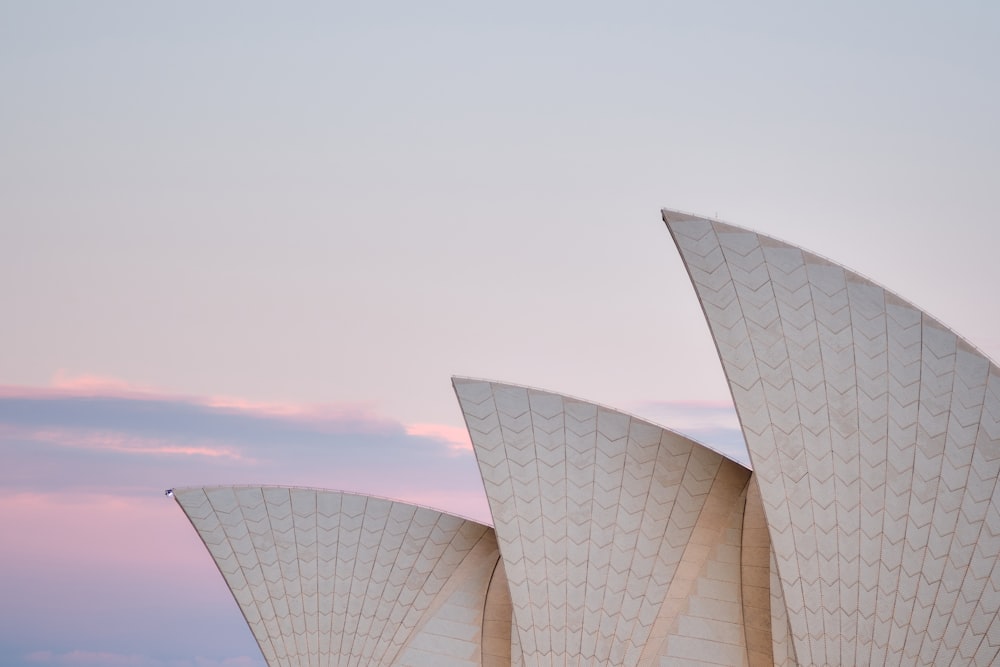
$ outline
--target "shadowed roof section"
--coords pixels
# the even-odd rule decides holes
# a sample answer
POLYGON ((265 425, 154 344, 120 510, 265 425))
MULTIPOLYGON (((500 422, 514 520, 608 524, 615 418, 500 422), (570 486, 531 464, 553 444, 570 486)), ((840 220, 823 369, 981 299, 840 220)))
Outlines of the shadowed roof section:
POLYGON ((687 268, 715 340, 741 422, 760 489, 798 664, 995 665, 1000 651, 1000 568, 995 567, 1000 547, 1000 501, 995 484, 1000 470, 1000 373, 989 360, 942 324, 871 281, 799 248, 744 229, 667 209, 662 215, 687 268))
POLYGON ((750 473, 745 467, 682 436, 626 414, 558 394, 523 387, 455 377, 454 384, 481 471, 510 588, 517 642, 525 665, 631 665, 703 659, 718 665, 746 665, 747 655, 740 598, 740 553, 744 506, 750 473))
POLYGON ((429 509, 373 497, 312 489, 277 487, 214 487, 174 489, 174 496, 202 538, 228 584, 270 667, 310 665, 452 665, 470 667, 482 664, 483 612, 490 580, 499 558, 493 531, 487 526, 429 509))

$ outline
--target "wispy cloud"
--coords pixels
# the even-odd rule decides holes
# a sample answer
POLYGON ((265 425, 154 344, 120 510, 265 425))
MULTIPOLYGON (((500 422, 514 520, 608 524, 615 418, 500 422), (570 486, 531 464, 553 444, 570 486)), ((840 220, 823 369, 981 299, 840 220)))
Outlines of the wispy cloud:
POLYGON ((228 458, 241 461, 246 458, 235 447, 213 443, 206 443, 200 446, 190 445, 179 445, 175 441, 158 438, 140 437, 125 432, 108 430, 102 431, 92 431, 81 428, 29 428, 0 424, 0 440, 24 440, 55 445, 63 447, 89 449, 132 454, 180 456, 200 456, 212 458, 228 458))
POLYGON ((436 438, 450 444, 456 451, 472 451, 472 444, 467 429, 450 425, 427 423, 413 423, 405 426, 408 435, 436 438))
POLYGON ((47 387, 0 386, 0 398, 45 400, 66 399, 120 399, 153 402, 179 403, 211 409, 221 413, 280 420, 312 426, 320 430, 338 432, 363 430, 367 432, 390 432, 399 430, 400 424, 378 413, 374 405, 361 402, 315 403, 299 403, 284 401, 264 401, 231 396, 194 396, 167 392, 148 386, 113 377, 86 374, 72 375, 58 370, 47 387))
POLYGON ((81 374, 73 375, 60 368, 54 375, 50 384, 53 389, 71 392, 78 394, 91 393, 95 395, 151 394, 155 393, 152 388, 134 383, 118 378, 89 374, 81 374))
POLYGON ((154 398, 164 395, 151 387, 108 376, 85 374, 72 375, 60 369, 53 376, 48 386, 38 387, 6 385, 0 385, 0 397, 19 397, 52 398, 71 396, 143 397, 154 398))
MULTIPOLYGON (((428 496, 441 497, 439 489, 446 486, 459 495, 478 497, 482 494, 467 435, 461 427, 439 424, 403 424, 378 413, 371 404, 302 404, 248 400, 235 397, 174 395, 112 378, 60 375, 49 388, 5 387, 0 390, 0 451, 11 464, 0 467, 0 492, 74 489, 91 492, 150 493, 171 486, 214 484, 284 484, 344 489, 421 502, 428 496)), ((464 501, 457 508, 441 507, 469 512, 464 501)))

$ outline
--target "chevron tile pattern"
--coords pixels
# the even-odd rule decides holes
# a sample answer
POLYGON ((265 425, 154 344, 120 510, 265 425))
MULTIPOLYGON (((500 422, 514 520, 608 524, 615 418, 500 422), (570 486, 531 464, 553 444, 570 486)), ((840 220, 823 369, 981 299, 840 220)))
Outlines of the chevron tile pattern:
POLYGON ((338 492, 278 487, 214 487, 174 489, 174 496, 198 532, 222 573, 247 621, 270 667, 328 667, 352 665, 477 666, 482 665, 483 610, 488 586, 499 559, 494 533, 489 527, 435 511, 388 500, 338 492))
POLYGON ((495 522, 495 529, 433 510, 356 494, 283 487, 219 487, 176 489, 172 492, 218 564, 270 667, 362 665, 488 667, 608 666, 769 667, 872 665, 1000 666, 1000 370, 967 342, 896 295, 834 263, 766 236, 708 219, 664 210, 663 217, 684 261, 716 342, 754 465, 754 472, 678 434, 617 411, 550 392, 468 378, 453 379, 495 522))
MULTIPOLYGON (((787 615, 791 648, 782 658, 776 638, 774 659, 805 665, 988 665, 1000 662, 1000 567, 1000 497, 995 486, 1000 470, 1000 373, 990 361, 938 322, 876 284, 801 249, 740 228, 666 210, 663 216, 688 270, 714 336, 748 444, 769 530, 780 589, 787 615)), ((781 634, 781 620, 772 617, 772 633, 781 634)))
MULTIPOLYGON (((680 565, 688 561, 693 569, 684 576, 696 581, 703 566, 716 557, 729 562, 729 572, 720 576, 735 580, 733 593, 739 597, 739 558, 728 548, 717 554, 711 549, 735 541, 738 554, 740 515, 734 536, 729 515, 738 501, 739 512, 750 471, 687 439, 619 412, 549 392, 456 377, 453 382, 470 433, 488 497, 513 605, 512 656, 516 665, 638 665, 680 565), (705 513, 716 484, 723 484, 730 504, 705 513)), ((731 630, 698 617, 699 633, 731 630)), ((659 654, 650 657, 645 664, 659 664, 659 654)), ((745 653, 741 631, 735 643, 745 653)), ((740 615, 740 604, 727 603, 740 615)), ((682 633, 674 624, 669 632, 682 633)))

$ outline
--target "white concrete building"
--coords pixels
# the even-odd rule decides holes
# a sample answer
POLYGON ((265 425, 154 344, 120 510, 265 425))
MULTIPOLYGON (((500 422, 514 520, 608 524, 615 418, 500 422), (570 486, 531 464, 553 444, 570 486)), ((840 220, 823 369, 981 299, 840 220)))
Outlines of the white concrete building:
POLYGON ((679 434, 602 406, 540 390, 465 378, 453 379, 494 518, 495 528, 403 503, 333 491, 247 487, 174 490, 176 498, 205 542, 254 633, 269 666, 400 665, 426 666, 713 665, 1000 665, 1000 492, 1000 374, 994 364, 947 328, 876 284, 801 249, 737 227, 666 210, 662 216, 683 258, 717 344, 755 472, 679 434))
POLYGON ((492 628, 485 620, 498 615, 507 619, 508 647, 510 608, 502 576, 494 579, 499 557, 493 531, 488 526, 427 509, 374 497, 311 489, 274 487, 175 488, 174 496, 197 530, 229 586, 270 667, 306 667, 316 665, 482 665, 483 650, 496 642, 483 641, 492 628))
POLYGON ((611 409, 543 391, 470 379, 454 379, 484 482, 513 602, 514 665, 613 665, 668 664, 709 657, 717 664, 740 665, 747 654, 741 599, 741 555, 743 519, 750 470, 680 435, 611 409))
POLYGON ((741 421, 761 495, 791 629, 794 665, 994 665, 1000 651, 1000 492, 1000 372, 992 362, 942 324, 871 281, 798 248, 740 228, 667 210, 662 215, 683 257, 714 336, 741 421))

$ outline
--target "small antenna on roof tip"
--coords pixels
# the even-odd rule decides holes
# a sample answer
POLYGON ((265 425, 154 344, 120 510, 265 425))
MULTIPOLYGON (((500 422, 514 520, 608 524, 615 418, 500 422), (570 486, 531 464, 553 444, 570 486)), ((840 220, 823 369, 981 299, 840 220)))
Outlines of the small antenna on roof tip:
POLYGON ((166 489, 164 495, 168 497, 173 497, 174 493, 172 488, 170 489, 166 489))

